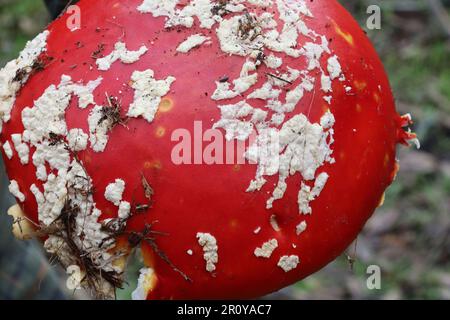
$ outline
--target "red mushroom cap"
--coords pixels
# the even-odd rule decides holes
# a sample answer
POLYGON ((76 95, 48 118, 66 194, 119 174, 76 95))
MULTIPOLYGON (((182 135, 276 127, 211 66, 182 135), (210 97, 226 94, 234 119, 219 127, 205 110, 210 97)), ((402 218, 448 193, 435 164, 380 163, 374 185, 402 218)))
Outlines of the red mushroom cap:
POLYGON ((48 251, 58 256, 65 267, 78 266, 87 276, 84 283, 97 291, 109 293, 123 281, 123 258, 136 248, 142 247, 147 268, 143 270, 134 297, 154 299, 235 298, 253 298, 278 290, 312 274, 337 257, 355 238, 381 201, 386 188, 392 183, 397 171, 396 146, 414 139, 414 135, 405 131, 412 118, 397 115, 389 83, 378 56, 364 33, 352 17, 335 1, 298 1, 122 0, 81 1, 81 27, 68 29, 69 13, 64 14, 26 48, 19 58, 0 71, 0 111, 4 122, 1 137, 7 171, 12 182, 10 189, 19 200, 21 208, 33 222, 48 251))

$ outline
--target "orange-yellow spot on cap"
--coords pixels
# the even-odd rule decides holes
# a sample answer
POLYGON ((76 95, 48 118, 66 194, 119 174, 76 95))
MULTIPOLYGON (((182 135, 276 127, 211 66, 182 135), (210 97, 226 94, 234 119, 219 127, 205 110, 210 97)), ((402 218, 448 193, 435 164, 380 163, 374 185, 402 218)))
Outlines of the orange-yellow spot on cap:
POLYGON ((390 161, 390 155, 388 154, 386 154, 384 158, 384 162, 383 164, 385 168, 389 165, 390 161))
POLYGON ((173 108, 174 107, 174 103, 172 99, 168 97, 166 97, 162 99, 160 104, 159 107, 158 111, 162 113, 166 113, 171 111, 173 108))
POLYGON ((357 90, 361 92, 365 90, 367 86, 367 82, 363 81, 354 80, 354 85, 357 90))
POLYGON ((239 223, 237 219, 234 219, 230 220, 230 226, 233 230, 234 229, 238 226, 239 223))
POLYGON ((91 156, 87 155, 83 157, 83 162, 86 164, 88 164, 92 162, 92 160, 91 156))
POLYGON ((375 101, 377 104, 380 103, 381 99, 380 95, 376 92, 375 92, 373 96, 375 101))
POLYGON ((157 127, 157 128, 155 132, 155 134, 157 138, 161 138, 165 136, 166 132, 166 128, 162 126, 161 126, 157 127))
POLYGON ((379 202, 378 207, 382 207, 383 206, 385 202, 386 195, 384 192, 379 202))
POLYGON ((130 246, 127 236, 119 236, 119 237, 115 239, 116 243, 115 247, 111 250, 111 252, 128 251, 131 249, 130 246))
POLYGON ((333 22, 334 28, 337 34, 340 36, 348 43, 352 46, 354 46, 354 41, 353 37, 350 33, 343 31, 339 25, 334 21, 333 22))
POLYGON ((146 161, 144 164, 144 169, 155 169, 160 170, 162 168, 162 164, 161 161, 157 160, 152 160, 154 161, 146 161))
POLYGON ((340 152, 339 157, 341 160, 345 159, 346 155, 345 152, 341 151, 343 152, 340 152))
POLYGON ((239 172, 241 170, 241 166, 238 164, 237 164, 233 166, 233 171, 235 172, 239 172))
POLYGON ((356 111, 358 112, 362 112, 362 106, 359 104, 357 104, 356 107, 356 111))

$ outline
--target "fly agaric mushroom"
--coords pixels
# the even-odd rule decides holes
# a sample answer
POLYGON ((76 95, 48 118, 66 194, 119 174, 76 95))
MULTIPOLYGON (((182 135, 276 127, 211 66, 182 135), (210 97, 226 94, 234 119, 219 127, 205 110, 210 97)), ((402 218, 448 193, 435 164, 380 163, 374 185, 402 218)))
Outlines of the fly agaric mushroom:
POLYGON ((67 269, 78 266, 83 274, 83 284, 102 297, 112 297, 114 289, 122 285, 128 254, 141 247, 145 263, 134 299, 252 298, 267 294, 307 277, 338 256, 353 240, 382 201, 385 190, 393 181, 398 170, 396 144, 416 141, 415 135, 406 129, 412 122, 410 116, 398 116, 389 83, 377 54, 359 26, 336 1, 270 0, 113 0, 80 1, 81 25, 77 28, 67 28, 68 12, 27 45, 19 57, 0 71, 1 140, 11 191, 19 201, 21 210, 14 209, 15 223, 25 222, 67 269))

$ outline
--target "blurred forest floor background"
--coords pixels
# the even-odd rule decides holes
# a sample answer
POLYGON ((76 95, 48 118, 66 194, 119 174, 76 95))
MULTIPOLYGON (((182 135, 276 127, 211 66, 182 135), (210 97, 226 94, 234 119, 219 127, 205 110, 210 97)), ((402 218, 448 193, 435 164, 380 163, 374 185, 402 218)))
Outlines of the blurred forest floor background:
MULTIPOLYGON (((369 222, 355 245, 351 246, 346 253, 323 270, 298 284, 269 297, 272 298, 291 299, 450 299, 450 18, 450 1, 424 0, 341 0, 342 4, 360 21, 360 25, 365 28, 368 15, 365 11, 369 5, 379 5, 382 9, 382 30, 366 30, 380 54, 389 74, 400 114, 412 113, 416 122, 415 129, 422 143, 422 150, 400 148, 399 155, 401 170, 397 180, 387 193, 385 203, 369 222), (381 290, 369 290, 366 285, 367 275, 366 270, 369 265, 379 265, 382 271, 381 290)), ((42 30, 50 19, 42 1, 32 0, 0 0, 0 66, 16 57, 27 41, 42 30)), ((1 195, 2 209, 14 201, 1 195)), ((0 236, 1 242, 14 240, 6 238, 3 227, 0 236)), ((8 272, 0 262, 0 277, 8 272)), ((0 299, 5 298, 1 293, 7 291, 0 289, 0 299)), ((40 277, 49 277, 46 271, 40 277)), ((0 287, 7 284, 2 279, 0 287)), ((28 298, 35 297, 28 291, 28 298)), ((28 247, 28 251, 37 249, 28 247)))

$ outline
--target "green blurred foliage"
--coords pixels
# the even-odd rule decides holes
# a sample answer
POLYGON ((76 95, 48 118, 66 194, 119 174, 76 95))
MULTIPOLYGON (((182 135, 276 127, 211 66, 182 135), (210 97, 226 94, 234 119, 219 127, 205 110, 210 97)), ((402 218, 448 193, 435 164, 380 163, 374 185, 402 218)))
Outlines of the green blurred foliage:
POLYGON ((48 15, 42 1, 36 0, 0 0, 0 61, 2 65, 7 61, 14 58, 20 50, 22 50, 28 40, 38 33, 49 21, 48 15))

